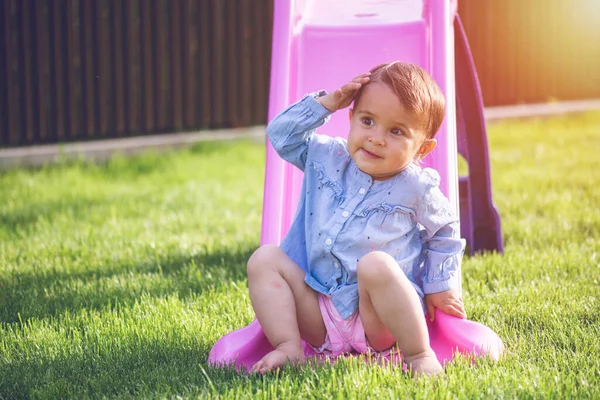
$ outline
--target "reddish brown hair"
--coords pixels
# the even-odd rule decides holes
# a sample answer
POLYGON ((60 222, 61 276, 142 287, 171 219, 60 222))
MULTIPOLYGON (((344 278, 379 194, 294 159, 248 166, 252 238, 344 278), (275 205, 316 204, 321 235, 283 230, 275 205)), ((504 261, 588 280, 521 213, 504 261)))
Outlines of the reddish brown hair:
POLYGON ((372 69, 369 83, 363 86, 356 93, 353 107, 356 109, 364 88, 370 83, 382 82, 393 90, 404 107, 420 120, 428 138, 433 138, 437 132, 443 120, 445 113, 445 98, 440 88, 430 75, 422 68, 414 64, 397 61, 376 66, 372 69))

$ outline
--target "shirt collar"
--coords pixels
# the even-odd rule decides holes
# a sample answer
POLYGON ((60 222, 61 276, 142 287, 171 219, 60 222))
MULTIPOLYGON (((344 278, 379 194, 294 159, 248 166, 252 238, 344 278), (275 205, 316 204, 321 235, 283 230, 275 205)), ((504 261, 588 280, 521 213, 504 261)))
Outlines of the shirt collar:
POLYGON ((359 185, 367 187, 376 186, 382 189, 395 186, 399 179, 405 179, 407 174, 409 174, 416 169, 420 169, 420 167, 413 163, 409 164, 406 168, 392 178, 382 181, 377 181, 373 180, 371 176, 361 171, 351 157, 350 159, 350 173, 354 176, 356 180, 359 185))
POLYGON ((369 187, 370 188, 374 181, 371 177, 371 176, 367 174, 360 170, 354 161, 350 157, 350 170, 351 176, 353 176, 358 184, 361 186, 369 187))

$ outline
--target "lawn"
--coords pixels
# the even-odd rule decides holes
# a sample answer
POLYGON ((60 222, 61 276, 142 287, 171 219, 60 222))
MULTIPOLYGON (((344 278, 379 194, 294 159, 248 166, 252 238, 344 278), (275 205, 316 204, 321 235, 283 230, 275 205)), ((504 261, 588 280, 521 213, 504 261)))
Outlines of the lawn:
POLYGON ((252 141, 206 143, 184 150, 126 158, 118 156, 103 164, 65 163, 40 169, 19 169, 0 172, 0 398, 343 398, 600 398, 600 168, 600 113, 493 124, 489 128, 495 202, 501 214, 506 253, 466 257, 463 264, 463 292, 469 318, 489 326, 503 338, 507 351, 499 363, 483 360, 474 365, 458 358, 447 366, 445 378, 414 381, 398 369, 370 365, 357 357, 329 365, 286 369, 270 376, 247 376, 207 366, 208 351, 219 337, 252 321, 253 317, 246 286, 245 261, 259 243, 264 165, 264 146, 252 141))

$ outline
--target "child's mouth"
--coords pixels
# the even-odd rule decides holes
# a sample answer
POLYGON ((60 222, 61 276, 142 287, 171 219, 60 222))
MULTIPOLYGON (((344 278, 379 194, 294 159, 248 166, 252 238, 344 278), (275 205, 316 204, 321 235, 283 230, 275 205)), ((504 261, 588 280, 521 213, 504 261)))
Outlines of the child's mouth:
POLYGON ((376 159, 381 158, 381 157, 375 154, 374 154, 363 148, 361 149, 363 152, 368 158, 376 159))

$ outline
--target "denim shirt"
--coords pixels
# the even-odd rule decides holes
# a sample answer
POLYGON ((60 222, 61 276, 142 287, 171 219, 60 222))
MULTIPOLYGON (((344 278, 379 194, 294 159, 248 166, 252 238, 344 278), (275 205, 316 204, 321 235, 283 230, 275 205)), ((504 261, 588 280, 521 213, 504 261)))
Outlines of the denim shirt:
POLYGON ((348 152, 346 139, 316 134, 315 130, 325 122, 331 113, 314 99, 314 95, 307 95, 300 101, 290 106, 275 118, 267 127, 267 135, 278 155, 304 172, 302 191, 296 214, 289 230, 279 246, 306 274, 305 281, 314 291, 329 295, 338 312, 345 320, 358 309, 357 262, 370 251, 382 251, 392 256, 413 285, 423 303, 424 294, 440 292, 457 287, 458 273, 465 244, 460 237, 458 220, 452 211, 449 202, 439 189, 439 174, 433 169, 425 169, 413 164, 393 177, 383 181, 375 181, 357 167, 348 152))

